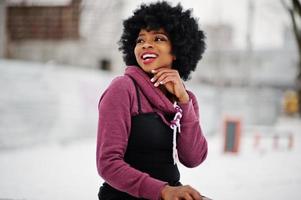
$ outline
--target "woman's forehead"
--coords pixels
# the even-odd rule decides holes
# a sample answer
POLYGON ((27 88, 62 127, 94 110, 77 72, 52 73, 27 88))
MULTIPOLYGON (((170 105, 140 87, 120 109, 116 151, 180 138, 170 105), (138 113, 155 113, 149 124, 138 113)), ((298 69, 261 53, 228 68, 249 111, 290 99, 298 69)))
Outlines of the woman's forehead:
POLYGON ((141 36, 148 34, 163 34, 167 36, 167 35, 166 31, 162 28, 155 30, 145 29, 141 29, 138 35, 141 36))

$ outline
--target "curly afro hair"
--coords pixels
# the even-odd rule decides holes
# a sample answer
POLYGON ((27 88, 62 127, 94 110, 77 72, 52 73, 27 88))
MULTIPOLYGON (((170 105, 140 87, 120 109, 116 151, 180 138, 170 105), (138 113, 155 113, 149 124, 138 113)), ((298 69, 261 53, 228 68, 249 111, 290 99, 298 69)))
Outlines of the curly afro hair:
POLYGON ((197 64, 205 50, 205 36, 203 31, 199 29, 197 20, 191 16, 191 10, 184 10, 180 4, 174 7, 172 7, 168 2, 163 1, 161 2, 152 3, 148 5, 143 4, 135 11, 131 17, 123 21, 124 28, 119 44, 120 45, 119 50, 122 51, 124 60, 127 65, 138 65, 135 57, 134 50, 136 44, 136 40, 141 29, 154 30, 164 29, 168 35, 172 45, 172 54, 177 58, 173 63, 172 67, 178 71, 183 80, 187 80, 191 72, 195 70, 197 64))

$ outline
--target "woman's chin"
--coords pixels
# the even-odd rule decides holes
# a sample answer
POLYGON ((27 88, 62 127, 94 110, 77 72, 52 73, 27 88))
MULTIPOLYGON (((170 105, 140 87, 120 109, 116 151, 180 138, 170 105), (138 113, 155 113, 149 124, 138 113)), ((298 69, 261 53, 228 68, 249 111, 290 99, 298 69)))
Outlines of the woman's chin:
POLYGON ((159 67, 152 66, 148 65, 150 66, 143 65, 141 66, 140 64, 140 66, 143 70, 144 71, 147 73, 151 73, 152 70, 157 68, 159 67))

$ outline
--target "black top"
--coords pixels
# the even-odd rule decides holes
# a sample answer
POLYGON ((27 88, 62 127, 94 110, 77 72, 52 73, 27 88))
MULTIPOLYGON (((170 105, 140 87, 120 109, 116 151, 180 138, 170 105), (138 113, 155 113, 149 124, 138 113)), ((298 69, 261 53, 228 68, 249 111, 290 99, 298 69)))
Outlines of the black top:
MULTIPOLYGON (((172 155, 173 143, 173 130, 163 122, 160 116, 156 113, 142 113, 140 96, 138 87, 135 81, 132 79, 135 85, 138 103, 138 114, 132 117, 131 129, 126 152, 125 151, 124 161, 137 170, 147 173, 152 177, 169 183, 169 185, 174 186, 180 185, 179 181, 180 175, 177 165, 175 165, 172 155)), ((120 198, 125 199, 138 199, 113 188, 106 183, 103 184, 98 197, 103 200, 116 199, 120 198), (109 196, 114 196, 114 198, 109 198, 109 196), (112 195, 108 195, 109 192, 112 195)))

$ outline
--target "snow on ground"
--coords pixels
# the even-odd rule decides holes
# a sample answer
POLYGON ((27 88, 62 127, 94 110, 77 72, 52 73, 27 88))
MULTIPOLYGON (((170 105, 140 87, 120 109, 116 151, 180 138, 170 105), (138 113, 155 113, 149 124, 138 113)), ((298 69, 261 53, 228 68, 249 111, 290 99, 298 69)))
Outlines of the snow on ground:
MULTIPOLYGON (((58 68, 51 65, 40 66, 29 63, 9 62, 0 60, 0 88, 2 92, 0 98, 0 199, 23 200, 67 200, 97 199, 97 192, 102 180, 97 173, 95 161, 95 139, 97 111, 97 102, 100 94, 109 82, 113 76, 98 71, 67 68, 58 68)), ((180 165, 182 184, 189 184, 196 188, 205 195, 217 200, 264 200, 268 199, 279 200, 287 199, 296 200, 301 199, 301 155, 301 120, 282 117, 272 126, 249 126, 243 129, 239 154, 223 154, 223 138, 220 132, 208 135, 209 153, 206 161, 199 167, 190 170, 180 165), (294 135, 293 149, 288 149, 288 132, 294 135), (279 145, 277 150, 273 148, 273 139, 275 134, 279 134, 279 145), (258 146, 254 147, 254 134, 261 134, 261 139, 258 146)))
POLYGON ((254 138, 251 133, 243 135, 241 142, 239 155, 222 153, 223 143, 223 137, 219 136, 209 137, 209 152, 208 157, 204 164, 192 170, 188 169, 182 170, 183 182, 187 182, 197 187, 198 189, 214 199, 227 200, 250 200, 254 199, 259 200, 274 199, 272 200, 291 199, 297 200, 301 198, 301 176, 300 172, 301 166, 301 148, 300 144, 301 140, 300 134, 301 124, 300 120, 291 120, 281 119, 275 127, 284 130, 291 130, 294 134, 294 146, 290 151, 288 148, 288 141, 285 135, 280 138, 278 149, 274 149, 273 144, 273 137, 262 138, 256 150, 254 147, 254 138))
MULTIPOLYGON (((182 183, 191 185, 199 190, 204 194, 216 200, 232 200, 236 199, 253 200, 264 200, 268 199, 279 200, 285 199, 296 200, 300 199, 301 195, 300 187, 301 185, 301 158, 300 137, 296 137, 295 145, 292 150, 288 150, 284 145, 282 149, 277 150, 273 150, 272 145, 272 140, 264 153, 253 149, 253 137, 245 137, 242 141, 241 151, 238 155, 226 154, 222 153, 222 137, 213 136, 208 138, 209 146, 209 154, 207 160, 199 167, 192 169, 188 169, 181 166, 180 169, 182 173, 182 183)), ((0 198, 15 199, 38 200, 60 200, 71 199, 75 200, 90 199, 97 199, 97 190, 102 180, 97 174, 95 164, 95 139, 85 139, 66 144, 55 143, 21 150, 6 151, 0 152, 0 175, 1 179, 0 184, 0 198)), ((299 120, 298 130, 301 130, 301 124, 299 120)))

